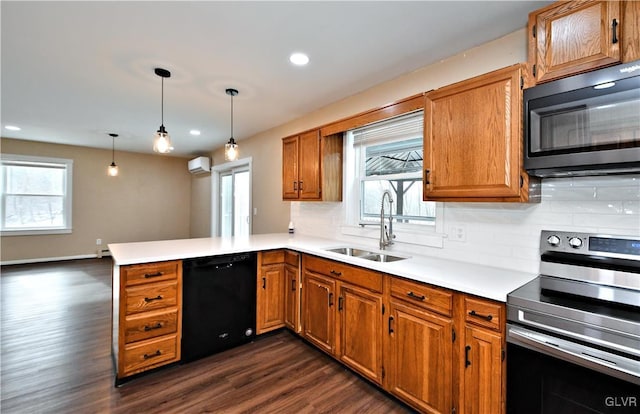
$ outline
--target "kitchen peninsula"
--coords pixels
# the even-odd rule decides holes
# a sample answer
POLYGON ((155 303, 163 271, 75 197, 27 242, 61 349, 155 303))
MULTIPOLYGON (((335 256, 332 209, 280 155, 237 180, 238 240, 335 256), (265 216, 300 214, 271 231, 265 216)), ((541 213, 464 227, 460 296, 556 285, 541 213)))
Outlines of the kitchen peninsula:
POLYGON ((337 240, 290 234, 265 234, 236 238, 205 238, 109 244, 114 261, 113 272, 113 350, 116 363, 117 378, 121 379, 180 360, 180 332, 182 313, 182 260, 245 253, 257 253, 257 315, 266 312, 273 315, 267 329, 260 329, 262 317, 258 316, 258 333, 286 326, 308 342, 327 353, 365 378, 421 411, 447 411, 460 405, 488 404, 498 412, 503 410, 505 397, 505 305, 507 294, 535 278, 535 274, 417 255, 407 255, 395 250, 383 251, 401 258, 392 262, 378 262, 333 251, 345 246, 367 250, 371 248, 337 240), (142 340, 129 342, 124 337, 132 331, 142 333, 142 340), (289 310, 296 315, 294 324, 285 323, 289 310), (482 391, 476 388, 480 383, 486 384, 482 391), (168 314, 176 319, 165 323, 168 314), (131 298, 131 291, 139 298, 131 298))

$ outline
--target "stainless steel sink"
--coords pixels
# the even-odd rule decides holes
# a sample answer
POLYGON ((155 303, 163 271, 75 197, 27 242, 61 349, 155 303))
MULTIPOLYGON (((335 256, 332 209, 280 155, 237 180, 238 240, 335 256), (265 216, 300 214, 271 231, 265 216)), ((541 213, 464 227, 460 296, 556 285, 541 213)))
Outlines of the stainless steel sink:
POLYGON ((328 251, 349 256, 361 258, 367 260, 379 262, 392 262, 406 259, 406 257, 402 257, 383 253, 373 252, 367 250, 363 250, 358 248, 346 247, 327 249, 328 251))

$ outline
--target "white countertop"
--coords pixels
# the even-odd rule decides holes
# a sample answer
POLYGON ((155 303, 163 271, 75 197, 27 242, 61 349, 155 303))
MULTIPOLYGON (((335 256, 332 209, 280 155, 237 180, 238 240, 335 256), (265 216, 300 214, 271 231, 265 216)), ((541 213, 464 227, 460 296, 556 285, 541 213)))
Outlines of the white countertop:
POLYGON ((325 249, 346 246, 373 249, 351 243, 328 239, 282 233, 272 234, 254 235, 246 237, 214 238, 203 238, 112 244, 108 245, 116 265, 124 265, 201 257, 253 251, 258 251, 285 248, 303 253, 307 253, 430 284, 499 301, 506 302, 507 294, 535 278, 535 274, 463 262, 416 255, 408 255, 391 251, 384 252, 409 258, 399 261, 382 263, 326 251, 325 249))

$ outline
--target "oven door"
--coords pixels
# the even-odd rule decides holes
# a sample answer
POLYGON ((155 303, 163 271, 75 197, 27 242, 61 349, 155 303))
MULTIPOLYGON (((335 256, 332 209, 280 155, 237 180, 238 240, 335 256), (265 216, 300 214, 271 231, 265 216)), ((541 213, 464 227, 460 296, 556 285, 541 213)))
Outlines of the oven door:
POLYGON ((508 323, 507 340, 507 412, 512 414, 599 413, 637 413, 640 403, 640 362, 634 359, 522 327, 508 323))

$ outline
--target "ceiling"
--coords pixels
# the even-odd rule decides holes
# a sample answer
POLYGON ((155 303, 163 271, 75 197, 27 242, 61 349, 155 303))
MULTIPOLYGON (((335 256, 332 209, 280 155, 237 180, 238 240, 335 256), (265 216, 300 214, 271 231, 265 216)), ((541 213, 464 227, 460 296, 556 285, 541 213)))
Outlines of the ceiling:
POLYGON ((551 2, 530 1, 294 2, 202 2, 130 2, 126 1, 94 2, 33 2, 1 1, 1 117, 3 137, 111 149, 110 133, 120 134, 115 143, 117 150, 152 153, 152 137, 161 123, 161 79, 153 73, 156 66, 170 70, 172 76, 164 81, 164 124, 173 141, 173 156, 204 155, 224 144, 230 137, 230 97, 224 93, 227 87, 240 90, 234 101, 234 137, 237 141, 282 124, 371 87, 526 26, 528 13, 551 2), (295 51, 307 52, 311 61, 306 67, 294 67, 287 59, 295 51), (20 126, 21 131, 8 131, 6 125, 20 126), (200 136, 189 135, 192 128, 202 131, 200 136))

